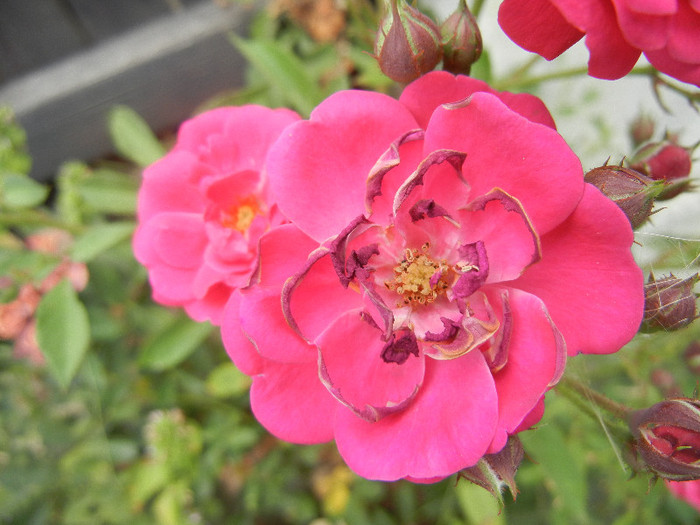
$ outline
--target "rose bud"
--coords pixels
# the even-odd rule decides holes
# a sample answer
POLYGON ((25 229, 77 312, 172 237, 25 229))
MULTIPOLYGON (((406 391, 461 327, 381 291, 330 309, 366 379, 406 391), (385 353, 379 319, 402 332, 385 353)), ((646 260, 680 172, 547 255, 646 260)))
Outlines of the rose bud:
POLYGON ((653 201, 663 189, 663 183, 657 182, 634 170, 620 166, 612 166, 607 165, 593 169, 585 174, 585 181, 595 186, 605 195, 615 202, 622 210, 628 218, 633 228, 640 227, 652 213, 653 201))
POLYGON ((696 375, 700 375, 700 341, 692 341, 687 347, 684 352, 684 357, 686 364, 691 372, 696 375))
POLYGON ((439 31, 434 21, 417 9, 410 6, 403 0, 390 0, 390 11, 384 19, 378 32, 375 47, 375 54, 382 72, 392 79, 398 82, 407 83, 434 69, 442 57, 442 49, 439 31))
POLYGON ((635 439, 633 445, 635 451, 647 470, 662 478, 679 481, 700 479, 700 401, 683 397, 660 402, 647 409, 631 412, 628 422, 635 439))
POLYGON ((662 141, 648 144, 639 149, 629 161, 630 167, 645 174, 655 180, 664 180, 669 182, 689 176, 692 167, 691 156, 693 148, 688 149, 678 145, 674 139, 667 139, 662 141))
POLYGON ((630 124, 630 136, 635 146, 638 146, 646 142, 652 138, 655 128, 655 122, 649 115, 640 115, 630 124))
POLYGON ((440 27, 443 43, 443 69, 456 74, 469 74, 471 67, 480 57, 483 49, 481 34, 476 21, 469 9, 465 0, 460 0, 460 4, 455 12, 450 15, 440 27))
POLYGON ((515 480, 515 475, 524 456, 524 450, 520 440, 517 436, 511 435, 503 449, 499 452, 486 455, 479 460, 476 465, 459 471, 458 479, 463 478, 486 489, 502 503, 502 492, 507 487, 515 500, 517 492, 515 480))
POLYGON ((676 330, 688 325, 697 317, 696 310, 696 295, 692 289, 699 279, 698 273, 685 279, 677 278, 672 274, 659 280, 655 279, 654 275, 650 274, 649 280, 645 287, 645 307, 642 330, 649 332, 663 329, 667 331, 676 330))

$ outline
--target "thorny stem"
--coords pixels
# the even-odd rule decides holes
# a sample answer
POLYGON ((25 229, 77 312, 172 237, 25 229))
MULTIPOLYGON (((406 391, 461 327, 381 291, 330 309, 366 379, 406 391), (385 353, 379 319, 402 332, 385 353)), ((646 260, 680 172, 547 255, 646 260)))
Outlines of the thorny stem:
POLYGON ((535 56, 522 67, 514 72, 513 74, 503 80, 494 82, 494 87, 499 90, 507 90, 516 87, 523 87, 551 80, 564 79, 582 75, 587 73, 587 66, 564 70, 554 72, 535 76, 526 77, 522 76, 538 61, 540 57, 535 56))
POLYGON ((570 390, 576 393, 579 397, 590 400, 593 404, 609 413, 619 420, 626 421, 628 415, 632 410, 630 408, 611 399, 597 391, 592 389, 581 381, 570 377, 565 377, 560 381, 559 386, 563 387, 564 392, 566 396, 566 390, 570 390))

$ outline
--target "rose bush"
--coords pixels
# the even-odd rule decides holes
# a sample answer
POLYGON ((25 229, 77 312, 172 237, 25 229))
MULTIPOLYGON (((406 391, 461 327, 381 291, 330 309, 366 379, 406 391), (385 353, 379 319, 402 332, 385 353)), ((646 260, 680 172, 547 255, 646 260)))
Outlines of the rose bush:
POLYGON ((587 47, 590 53, 589 72, 592 76, 605 79, 618 79, 630 72, 642 52, 656 69, 685 82, 700 85, 700 3, 696 0, 653 0, 641 2, 634 0, 504 0, 499 9, 499 23, 508 36, 519 45, 550 60, 558 56, 585 35, 587 47))
POLYGON ((145 169, 138 199, 138 226, 134 239, 135 256, 148 270, 155 300, 166 305, 181 306, 197 321, 209 320, 218 325, 225 304, 232 290, 248 284, 257 259, 257 247, 260 236, 271 227, 282 222, 283 218, 270 198, 263 166, 268 148, 286 126, 299 118, 297 114, 285 109, 275 110, 252 105, 240 107, 220 108, 203 113, 181 124, 174 148, 164 157, 145 169))
POLYGON ((250 405, 259 421, 276 436, 296 443, 318 443, 334 439, 344 460, 358 474, 371 479, 433 481, 475 464, 485 454, 501 451, 509 437, 540 420, 544 395, 560 378, 567 354, 615 352, 636 333, 643 313, 643 278, 629 251, 633 236, 628 219, 612 201, 584 182, 580 162, 554 128, 551 116, 537 97, 495 92, 479 80, 435 71, 408 85, 398 100, 374 92, 340 91, 322 102, 308 119, 291 125, 270 149, 267 168, 272 190, 289 223, 273 229, 261 237, 259 267, 252 285, 232 295, 221 326, 225 345, 237 367, 253 377, 250 405))

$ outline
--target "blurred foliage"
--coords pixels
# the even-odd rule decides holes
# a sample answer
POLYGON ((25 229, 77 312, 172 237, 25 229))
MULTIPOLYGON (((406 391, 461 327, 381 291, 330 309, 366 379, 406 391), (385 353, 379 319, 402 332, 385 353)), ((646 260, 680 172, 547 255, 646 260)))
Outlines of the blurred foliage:
MULTIPOLYGON (((39 184, 28 177, 30 162, 23 133, 7 108, 0 109, 0 303, 22 302, 21 290, 27 285, 40 292, 40 301, 21 319, 23 331, 34 322, 42 353, 31 353, 12 336, 0 341, 0 524, 197 524, 202 523, 273 524, 579 524, 696 523, 697 515, 690 507, 670 496, 661 483, 650 488, 648 476, 633 476, 625 466, 624 426, 602 414, 586 399, 573 400, 556 390, 548 394, 546 415, 535 431, 521 434, 527 455, 517 476, 519 495, 502 509, 485 490, 453 478, 431 485, 374 482, 355 477, 340 460, 334 445, 296 446, 275 440, 253 419, 248 400, 249 379, 232 366, 214 328, 190 321, 182 312, 153 304, 145 270, 133 259, 129 240, 134 227, 139 169, 166 150, 134 111, 120 106, 110 114, 110 130, 122 160, 87 165, 79 160, 61 166, 52 185, 39 184), (65 260, 86 265, 90 283, 79 293, 64 280, 49 290, 41 289, 47 278, 65 260), (57 249, 39 250, 28 239, 49 227, 67 234, 69 241, 57 249)), ((291 1, 276 0, 253 18, 248 38, 231 36, 232 43, 249 61, 246 86, 203 103, 200 110, 226 104, 256 103, 291 107, 306 115, 320 100, 339 89, 357 87, 395 94, 399 88, 382 76, 370 55, 379 7, 369 0, 349 0, 332 27, 310 27, 291 1)), ((570 360, 567 373, 633 408, 643 408, 672 393, 691 395, 699 380, 683 361, 683 349, 700 338, 700 323, 676 332, 640 336, 613 356, 580 356, 570 360)), ((698 270, 698 243, 656 240, 650 266, 676 269, 680 276, 698 270)), ((490 71, 486 52, 472 73, 488 80, 490 71)))

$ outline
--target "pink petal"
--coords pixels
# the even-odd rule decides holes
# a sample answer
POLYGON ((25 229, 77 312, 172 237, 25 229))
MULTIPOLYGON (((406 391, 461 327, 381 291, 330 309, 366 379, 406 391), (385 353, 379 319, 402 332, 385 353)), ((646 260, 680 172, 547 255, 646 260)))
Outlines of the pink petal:
POLYGON ((633 46, 644 51, 663 48, 666 44, 669 24, 672 19, 668 16, 658 16, 658 13, 639 10, 637 5, 632 5, 626 0, 613 0, 617 16, 618 23, 625 39, 633 46))
POLYGON ((169 211, 178 212, 203 213, 206 204, 192 180, 193 174, 207 173, 206 167, 197 162, 193 156, 186 152, 172 152, 167 155, 144 170, 142 183, 138 198, 138 218, 140 222, 145 222, 155 214, 169 211))
POLYGON ((629 44, 625 39, 618 25, 613 6, 609 0, 590 0, 592 23, 586 28, 587 32, 585 41, 590 53, 589 66, 589 75, 604 79, 618 79, 629 73, 636 63, 641 53, 640 50, 629 44))
POLYGON ((209 321, 218 327, 221 323, 224 309, 230 296, 232 291, 230 287, 222 283, 217 283, 208 289, 206 294, 202 298, 184 305, 185 310, 190 317, 198 322, 209 321))
POLYGON ((628 220, 618 207, 591 185, 586 184, 583 198, 574 213, 559 227, 541 238, 543 258, 539 263, 530 267, 523 276, 510 285, 529 292, 543 300, 557 328, 563 333, 570 356, 581 352, 601 354, 616 352, 635 335, 641 321, 644 305, 642 272, 629 251, 634 238, 628 220))
POLYGON ((558 9, 554 6, 550 0, 505 0, 499 8, 498 21, 504 32, 517 44, 525 49, 536 53, 549 60, 554 59, 578 41, 584 35, 575 26, 571 25, 558 9))
POLYGON ((262 106, 248 105, 249 106, 219 108, 205 112, 183 123, 178 133, 178 138, 175 148, 179 150, 187 150, 200 156, 202 161, 220 168, 222 175, 247 169, 260 170, 268 149, 286 126, 299 119, 298 115, 290 110, 282 109, 273 110, 262 106))
POLYGON ((307 264, 303 269, 286 281, 282 291, 282 306, 285 317, 292 328, 305 339, 312 341, 328 327, 334 320, 345 312, 362 307, 362 297, 358 290, 343 287, 333 266, 329 252, 326 248, 320 248, 310 254, 307 264))
POLYGON ((471 195, 475 197, 485 194, 495 188, 500 188, 510 195, 519 200, 539 234, 546 232, 558 224, 572 212, 580 198, 583 185, 583 175, 580 161, 561 137, 551 128, 534 123, 510 110, 494 96, 484 93, 475 93, 464 104, 440 107, 435 112, 426 133, 425 146, 427 152, 444 148, 466 152, 466 158, 462 167, 463 176, 471 186, 471 195))
POLYGON ((235 291, 230 297, 223 312, 221 323, 221 333, 224 346, 229 356, 235 365, 244 373, 250 376, 256 375, 262 373, 265 360, 260 356, 255 347, 242 331, 240 323, 240 306, 241 298, 240 291, 235 291))
POLYGON ((427 360, 424 383, 418 395, 406 410, 386 417, 375 423, 366 422, 347 409, 339 409, 336 415, 335 436, 339 452, 350 468, 364 478, 389 481, 407 477, 423 479, 447 476, 478 461, 486 451, 493 437, 497 419, 497 398, 492 377, 481 354, 475 351, 453 360, 447 361, 427 360))
POLYGON ((512 312, 513 323, 508 346, 508 362, 494 377, 498 395, 499 417, 497 432, 504 444, 509 434, 513 434, 523 421, 537 405, 545 392, 557 382, 563 372, 566 355, 566 346, 561 335, 552 322, 542 301, 533 295, 517 290, 511 290, 507 292, 512 312))
POLYGON ((306 263, 308 256, 318 245, 293 224, 285 224, 273 228, 261 237, 259 248, 259 266, 256 281, 265 286, 278 286, 280 290, 285 281, 301 269, 306 263))
POLYGON ((444 104, 456 103, 465 99, 476 92, 482 91, 494 94, 513 110, 531 120, 555 128, 554 122, 549 112, 542 101, 530 94, 517 94, 506 92, 498 92, 494 90, 483 81, 462 75, 456 76, 444 71, 435 71, 424 75, 407 86, 402 93, 399 100, 409 109, 423 129, 427 128, 430 119, 435 109, 444 104))
POLYGON ((656 69, 681 81, 700 86, 700 64, 691 64, 679 62, 669 55, 668 51, 665 49, 663 50, 645 52, 645 56, 656 69))
POLYGON ((359 416, 369 421, 375 421, 398 409, 403 408, 416 394, 423 380, 426 359, 421 355, 408 354, 405 361, 401 363, 385 361, 382 351, 388 342, 381 339, 382 332, 377 326, 360 315, 361 311, 355 310, 346 313, 338 318, 315 341, 320 353, 319 362, 321 377, 329 390, 338 400, 350 408, 359 416))
POLYGON ((313 111, 309 121, 301 121, 287 128, 280 138, 270 150, 268 161, 268 174, 272 191, 283 213, 316 241, 321 242, 334 235, 353 219, 364 212, 366 181, 374 164, 392 142, 408 131, 418 127, 410 113, 396 100, 378 93, 358 91, 340 91, 328 98, 313 111))
POLYGON ((612 0, 616 7, 619 5, 629 10, 644 14, 655 15, 667 15, 677 13, 679 3, 683 4, 683 0, 659 0, 612 0))
POLYGON ((487 250, 489 265, 489 273, 487 282, 492 283, 515 279, 529 266, 540 260, 541 254, 539 239, 528 217, 519 202, 501 190, 496 189, 469 204, 467 211, 460 214, 459 221, 464 235, 461 239, 462 244, 479 241, 483 241, 487 250))
POLYGON ((287 363, 300 362, 316 362, 317 352, 289 326, 282 312, 280 296, 280 289, 265 287, 258 285, 241 291, 241 326, 244 332, 255 344, 259 353, 265 358, 279 362, 287 363))
POLYGON ((669 35, 667 50, 670 56, 680 62, 700 66, 700 13, 692 9, 686 2, 679 2, 679 12, 672 20, 669 35))
POLYGON ((200 215, 185 213, 170 212, 159 214, 141 226, 138 237, 135 242, 135 249, 138 258, 141 252, 153 251, 162 263, 175 268, 192 269, 202 264, 203 256, 207 242, 204 224, 200 215), (148 242, 150 247, 145 246, 148 242))
POLYGON ((250 395, 252 411, 260 423, 271 433, 280 439, 293 443, 312 444, 330 441, 333 437, 333 427, 334 413, 341 407, 319 380, 316 363, 286 364, 266 362, 263 372, 254 377, 250 395))

